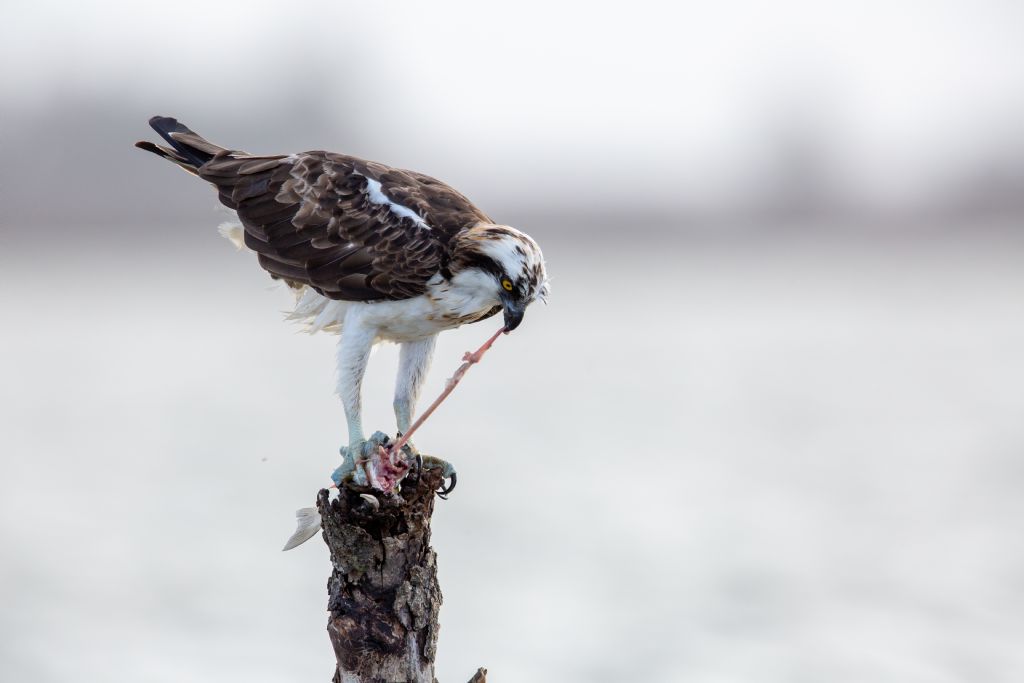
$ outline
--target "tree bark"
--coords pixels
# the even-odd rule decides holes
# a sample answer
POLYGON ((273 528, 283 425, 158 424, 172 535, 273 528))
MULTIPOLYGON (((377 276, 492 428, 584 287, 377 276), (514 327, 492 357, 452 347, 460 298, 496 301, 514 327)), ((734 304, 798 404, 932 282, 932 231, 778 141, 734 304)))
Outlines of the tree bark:
MULTIPOLYGON (((328 631, 337 661, 333 683, 435 683, 434 664, 439 626, 438 617, 442 596, 437 578, 436 555, 430 544, 430 524, 435 502, 435 491, 441 483, 441 470, 423 468, 419 476, 412 472, 402 482, 400 494, 383 495, 378 491, 347 484, 340 487, 338 498, 330 501, 327 489, 319 492, 317 504, 322 520, 323 536, 329 548, 333 569, 328 585, 328 631)), ((485 681, 486 670, 480 669, 472 680, 485 681)))

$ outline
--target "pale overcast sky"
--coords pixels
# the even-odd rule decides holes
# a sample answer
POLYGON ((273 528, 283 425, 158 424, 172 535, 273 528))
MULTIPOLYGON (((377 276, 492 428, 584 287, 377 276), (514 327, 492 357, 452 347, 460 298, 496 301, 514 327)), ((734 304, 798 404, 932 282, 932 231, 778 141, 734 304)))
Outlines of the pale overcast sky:
POLYGON ((992 157, 1004 165, 1024 156, 1024 15, 1021 3, 989 0, 828 2, 790 0, 768 3, 736 0, 716 3, 371 2, 218 3, 183 1, 164 6, 159 20, 148 2, 8 3, 0 43, 0 87, 13 115, 27 115, 71 97, 118 111, 141 104, 178 117, 225 144, 263 151, 260 141, 306 148, 343 145, 352 153, 465 177, 486 163, 542 202, 558 206, 571 194, 629 195, 632 202, 670 204, 681 194, 712 205, 786 172, 787 145, 811 144, 848 198, 912 203, 959 181, 958 174, 992 157), (306 114, 276 115, 283 109, 306 114))

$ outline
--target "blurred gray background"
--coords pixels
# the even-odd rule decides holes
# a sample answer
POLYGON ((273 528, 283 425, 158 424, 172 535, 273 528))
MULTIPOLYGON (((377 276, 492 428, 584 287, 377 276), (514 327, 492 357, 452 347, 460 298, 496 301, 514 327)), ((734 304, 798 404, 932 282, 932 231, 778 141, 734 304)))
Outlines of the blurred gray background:
MULTIPOLYGON (((294 509, 309 504, 336 464, 345 426, 333 388, 333 337, 308 337, 280 319, 291 298, 215 232, 225 216, 204 184, 131 147, 153 114, 174 115, 217 143, 254 152, 341 151, 428 173, 454 184, 495 218, 531 233, 545 248, 554 289, 549 307, 532 307, 521 330, 502 340, 423 430, 419 445, 458 464, 460 487, 436 512, 434 538, 445 596, 437 673, 440 681, 462 681, 483 664, 497 681, 1016 682, 1024 677, 1024 4, 1007 0, 569 4, 549 2, 50 3, 6 0, 0 27, 0 299, 4 316, 0 338, 0 678, 12 681, 327 681, 334 665, 325 627, 327 552, 318 541, 283 555, 294 509)), ((390 430, 395 347, 374 356, 364 392, 368 427, 390 430)), ((444 334, 425 395, 432 398, 462 356, 493 330, 487 323, 444 334)))

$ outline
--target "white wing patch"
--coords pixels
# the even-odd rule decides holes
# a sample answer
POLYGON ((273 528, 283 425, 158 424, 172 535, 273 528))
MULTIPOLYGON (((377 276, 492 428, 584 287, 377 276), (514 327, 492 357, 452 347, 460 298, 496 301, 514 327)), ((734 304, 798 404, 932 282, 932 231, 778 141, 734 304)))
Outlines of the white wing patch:
POLYGON ((429 225, 415 212, 409 208, 393 201, 384 194, 382 190, 382 184, 378 181, 371 178, 367 177, 367 184, 369 195, 369 200, 374 203, 383 205, 387 205, 392 213, 402 218, 410 218, 419 226, 426 229, 431 229, 429 225))

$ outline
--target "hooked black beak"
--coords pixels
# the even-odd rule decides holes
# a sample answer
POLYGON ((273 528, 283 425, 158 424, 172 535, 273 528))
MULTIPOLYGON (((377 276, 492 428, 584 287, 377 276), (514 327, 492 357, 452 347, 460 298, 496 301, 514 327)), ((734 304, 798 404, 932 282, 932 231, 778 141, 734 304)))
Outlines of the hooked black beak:
POLYGON ((518 327, 523 320, 525 306, 516 301, 510 296, 506 295, 501 297, 504 311, 505 332, 510 332, 518 327))

